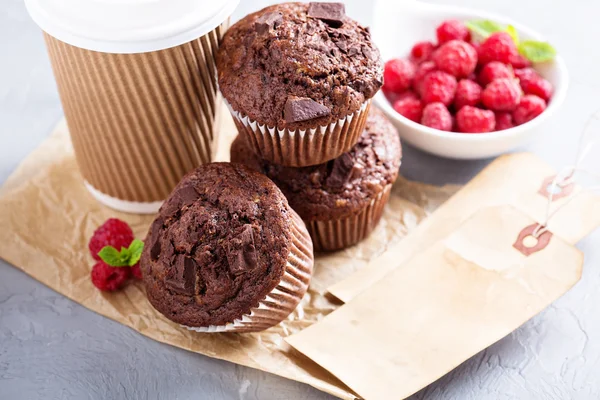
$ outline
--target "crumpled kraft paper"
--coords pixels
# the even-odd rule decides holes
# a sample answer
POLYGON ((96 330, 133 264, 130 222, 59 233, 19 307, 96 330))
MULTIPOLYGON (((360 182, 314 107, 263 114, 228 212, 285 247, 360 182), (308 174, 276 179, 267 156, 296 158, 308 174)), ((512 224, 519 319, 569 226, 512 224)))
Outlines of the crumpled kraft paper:
MULTIPOLYGON (((30 155, 0 189, 0 257, 56 291, 98 313, 130 327, 155 340, 212 357, 223 359, 299 381, 341 398, 352 399, 356 397, 345 385, 324 369, 289 346, 283 339, 318 321, 341 305, 327 293, 327 288, 349 276, 410 232, 427 216, 455 192, 457 187, 435 187, 399 179, 393 189, 391 199, 380 224, 369 238, 359 245, 338 253, 317 256, 314 276, 309 291, 298 308, 285 322, 262 333, 248 334, 201 334, 188 331, 169 321, 153 309, 147 301, 142 284, 136 283, 116 294, 105 294, 92 287, 89 275, 93 262, 87 247, 87 241, 95 229, 106 219, 112 217, 122 218, 130 223, 138 237, 143 238, 153 217, 119 213, 97 203, 85 189, 73 155, 65 123, 61 122, 51 137, 30 155)), ((217 160, 227 160, 229 145, 235 134, 235 128, 229 116, 223 116, 218 141, 217 160)))

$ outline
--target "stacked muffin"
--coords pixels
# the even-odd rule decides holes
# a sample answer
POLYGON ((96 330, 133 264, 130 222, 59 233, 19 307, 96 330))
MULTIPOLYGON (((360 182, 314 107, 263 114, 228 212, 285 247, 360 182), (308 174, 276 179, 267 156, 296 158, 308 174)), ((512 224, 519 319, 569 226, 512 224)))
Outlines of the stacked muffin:
POLYGON ((141 261, 141 268, 148 298, 152 305, 169 319, 190 329, 202 332, 251 332, 266 329, 279 323, 295 309, 307 291, 314 264, 313 243, 316 250, 334 250, 351 246, 366 237, 379 221, 400 165, 401 150, 397 132, 377 109, 370 110, 370 100, 382 85, 382 62, 367 30, 345 16, 343 4, 334 3, 290 3, 269 7, 240 21, 226 34, 217 58, 220 88, 229 105, 240 133, 231 150, 233 163, 204 164, 183 178, 162 207, 148 234, 141 261))
POLYGON ((244 163, 270 177, 282 190, 295 210, 306 223, 317 251, 338 250, 355 244, 368 235, 378 222, 388 199, 391 185, 396 180, 401 154, 399 139, 394 129, 381 113, 370 110, 370 101, 383 84, 383 65, 379 52, 372 42, 369 30, 346 16, 343 3, 287 3, 268 7, 241 20, 227 32, 217 56, 219 86, 233 116, 240 135, 232 149, 232 162, 244 163))

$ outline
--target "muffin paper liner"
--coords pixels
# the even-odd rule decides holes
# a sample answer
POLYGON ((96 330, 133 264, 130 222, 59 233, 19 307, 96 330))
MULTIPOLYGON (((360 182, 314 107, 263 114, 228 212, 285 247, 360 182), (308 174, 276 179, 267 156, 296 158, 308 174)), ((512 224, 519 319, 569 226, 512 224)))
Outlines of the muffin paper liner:
POLYGON ((390 184, 385 187, 383 191, 366 206, 357 213, 348 217, 340 219, 325 221, 306 221, 307 228, 312 238, 315 251, 329 251, 340 250, 355 245, 367 237, 377 225, 380 220, 386 205, 390 197, 392 185, 390 184))
POLYGON ((370 107, 371 100, 367 100, 356 112, 325 126, 320 126, 307 130, 299 130, 279 129, 260 124, 239 112, 234 110, 230 104, 225 101, 233 117, 239 132, 244 133, 244 137, 255 153, 264 159, 273 163, 286 166, 299 167, 315 165, 323 163, 338 157, 352 148, 358 141, 365 127, 370 107))
POLYGON ((308 288, 312 274, 314 261, 312 241, 301 218, 291 209, 292 223, 292 232, 293 236, 291 249, 285 271, 280 282, 259 304, 256 308, 252 308, 249 313, 225 325, 202 327, 181 326, 193 331, 207 333, 230 332, 252 332, 261 331, 276 325, 288 317, 301 301, 308 288))

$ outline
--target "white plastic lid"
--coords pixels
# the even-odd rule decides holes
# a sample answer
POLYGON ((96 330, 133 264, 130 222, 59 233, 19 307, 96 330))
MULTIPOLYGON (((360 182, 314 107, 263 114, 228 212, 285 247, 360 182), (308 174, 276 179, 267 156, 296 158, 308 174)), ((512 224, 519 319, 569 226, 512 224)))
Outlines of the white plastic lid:
POLYGON ((71 45, 95 51, 114 53, 138 53, 159 50, 176 46, 198 38, 211 31, 225 21, 233 13, 240 0, 24 0, 32 18, 45 32, 58 39, 71 45))

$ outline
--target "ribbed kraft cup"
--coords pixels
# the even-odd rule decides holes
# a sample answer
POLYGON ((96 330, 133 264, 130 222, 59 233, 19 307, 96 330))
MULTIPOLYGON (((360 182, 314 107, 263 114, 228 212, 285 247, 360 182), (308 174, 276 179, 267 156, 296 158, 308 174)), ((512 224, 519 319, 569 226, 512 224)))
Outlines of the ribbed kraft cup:
POLYGON ((312 238, 315 251, 331 251, 340 250, 355 245, 367 237, 378 224, 382 216, 385 206, 389 201, 392 185, 390 184, 385 187, 383 191, 376 196, 368 205, 354 214, 348 217, 340 219, 324 221, 306 221, 307 228, 312 238))
POLYGON ((279 284, 260 303, 247 314, 226 325, 202 327, 184 327, 190 330, 207 333, 230 332, 251 332, 262 331, 278 324, 290 315, 301 301, 308 288, 313 271, 314 258, 312 241, 304 223, 295 211, 290 210, 292 221, 292 245, 283 276, 279 284))
POLYGON ((263 159, 276 164, 294 167, 301 167, 321 164, 338 157, 352 148, 358 141, 365 127, 370 107, 370 100, 362 105, 356 112, 326 126, 321 126, 306 130, 300 130, 278 129, 260 124, 232 108, 228 102, 227 104, 239 131, 255 153, 263 159))
POLYGON ((115 54, 92 51, 72 46, 45 34, 46 41, 79 167, 86 182, 96 191, 111 198, 134 204, 159 202, 165 199, 181 178, 189 171, 201 164, 211 162, 211 147, 218 104, 217 99, 216 67, 214 57, 227 24, 225 23, 200 38, 176 47, 152 52, 131 54, 115 54))

